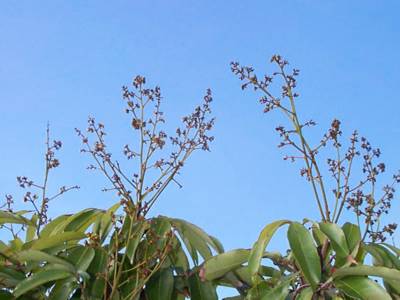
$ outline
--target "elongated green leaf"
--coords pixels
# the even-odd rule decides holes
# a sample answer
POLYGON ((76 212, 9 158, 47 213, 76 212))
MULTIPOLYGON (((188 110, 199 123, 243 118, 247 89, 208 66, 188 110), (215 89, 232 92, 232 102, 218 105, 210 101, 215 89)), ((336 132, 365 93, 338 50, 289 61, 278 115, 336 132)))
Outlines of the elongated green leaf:
POLYGON ((40 234, 40 236, 44 238, 45 237, 53 235, 58 233, 57 227, 64 228, 67 221, 70 216, 71 215, 61 215, 47 224, 46 225, 41 231, 40 234))
POLYGON ((350 252, 351 252, 357 247, 361 240, 361 233, 360 229, 357 225, 346 222, 342 227, 343 232, 344 232, 348 247, 350 252))
POLYGON ((212 240, 214 245, 213 247, 215 247, 217 253, 223 253, 225 251, 223 246, 222 244, 216 237, 209 235, 210 239, 212 240))
POLYGON ((25 242, 29 242, 33 240, 34 239, 36 234, 37 226, 36 226, 38 218, 37 214, 34 214, 31 219, 31 222, 36 225, 35 226, 29 225, 27 226, 25 242))
POLYGON ((303 289, 300 293, 298 297, 298 298, 295 299, 297 300, 312 300, 313 295, 313 291, 311 287, 307 287, 303 289))
POLYGON ((62 280, 58 280, 55 285, 53 289, 52 289, 48 299, 51 300, 69 300, 72 293, 78 288, 78 284, 75 280, 74 278, 69 278, 69 277, 62 280))
POLYGON ((135 224, 130 237, 128 237, 128 241, 126 249, 127 258, 128 257, 131 264, 133 264, 137 247, 138 247, 140 241, 142 240, 144 232, 149 228, 149 226, 147 222, 140 222, 136 224, 135 224))
POLYGON ((171 299, 174 286, 174 277, 170 269, 165 268, 160 270, 156 275, 151 277, 146 286, 145 292, 146 290, 147 299, 158 300, 169 300, 171 299))
POLYGON ((94 299, 92 300, 102 299, 106 282, 105 277, 107 270, 108 257, 108 253, 102 248, 94 248, 95 255, 87 271, 91 275, 91 279, 86 290, 90 291, 90 296, 94 299))
POLYGON ((22 249, 28 249, 41 250, 51 248, 57 246, 61 244, 61 246, 64 242, 76 240, 80 240, 86 237, 87 236, 83 233, 77 232, 63 232, 53 236, 43 237, 25 244, 22 249))
POLYGON ((319 228, 318 224, 315 224, 315 222, 312 226, 312 234, 318 246, 322 246, 327 239, 326 235, 322 233, 322 232, 319 228))
POLYGON ((10 267, 0 266, 0 272, 1 284, 5 287, 12 287, 16 286, 19 282, 25 279, 25 274, 14 269, 10 267))
POLYGON ((118 202, 108 209, 105 213, 98 216, 96 222, 94 226, 93 232, 97 233, 100 239, 100 242, 103 243, 109 234, 110 231, 112 227, 112 222, 113 216, 116 212, 121 206, 121 204, 122 203, 118 202))
POLYGON ((194 300, 217 300, 218 298, 215 287, 211 282, 207 281, 206 282, 202 282, 197 273, 189 277, 189 284, 191 299, 194 300))
POLYGON ((50 255, 44 252, 38 250, 34 250, 29 250, 23 251, 16 254, 16 258, 20 261, 25 262, 45 262, 55 264, 63 265, 72 272, 76 272, 74 265, 63 259, 53 255, 50 255))
POLYGON ((21 282, 15 287, 14 292, 14 296, 18 298, 20 296, 43 284, 66 278, 71 276, 70 273, 64 270, 54 269, 44 269, 36 273, 34 273, 29 277, 21 282))
POLYGON ((22 240, 18 237, 14 237, 14 239, 9 242, 9 245, 12 250, 12 251, 16 252, 21 250, 24 244, 22 240))
POLYGON ((248 290, 246 299, 259 299, 261 300, 262 296, 271 291, 271 286, 265 281, 260 281, 256 284, 255 284, 248 290))
POLYGON ((0 290, 0 299, 5 300, 14 300, 14 296, 9 292, 8 291, 0 290))
POLYGON ((107 266, 108 260, 108 253, 102 248, 95 248, 94 251, 95 251, 95 255, 88 269, 87 270, 90 274, 97 275, 95 274, 100 273, 104 272, 107 266))
POLYGON ((209 259, 205 263, 203 267, 205 272, 204 275, 206 280, 213 280, 217 278, 221 277, 230 271, 234 270, 244 263, 248 261, 250 250, 244 249, 237 249, 239 250, 234 250, 220 254, 209 259))
POLYGON ((339 256, 343 258, 347 257, 350 253, 347 243, 345 235, 343 231, 337 224, 332 223, 328 223, 320 222, 319 226, 322 232, 328 237, 337 256, 339 256))
POLYGON ((290 279, 288 279, 283 281, 269 291, 264 294, 261 299, 262 300, 268 300, 272 299, 277 300, 285 300, 287 297, 289 293, 290 279))
POLYGON ((205 259, 211 258, 212 254, 210 247, 214 249, 218 253, 220 252, 221 246, 219 242, 216 243, 214 238, 211 237, 200 228, 197 226, 184 220, 178 219, 171 219, 172 226, 176 228, 179 234, 192 257, 196 265, 198 262, 197 251, 205 259))
POLYGON ((383 243, 381 244, 388 248, 395 253, 398 258, 400 255, 400 249, 392 245, 385 243, 383 243))
POLYGON ((201 239, 206 243, 212 247, 217 253, 220 253, 223 248, 221 244, 216 238, 209 235, 203 230, 199 227, 187 221, 180 219, 172 219, 173 223, 174 224, 178 223, 181 226, 186 229, 190 230, 193 234, 201 239))
POLYGON ((15 213, 10 212, 6 211, 0 210, 0 224, 18 224, 34 226, 36 225, 30 220, 22 216, 15 213))
POLYGON ((391 268, 395 268, 400 269, 400 260, 390 251, 385 247, 381 245, 377 244, 371 244, 373 243, 366 245, 364 245, 364 249, 373 256, 374 260, 374 264, 391 268))
POLYGON ((99 214, 103 212, 102 210, 91 208, 82 211, 69 217, 66 225, 64 229, 66 231, 84 232, 89 226, 93 224, 96 218, 99 214))
POLYGON ((334 280, 335 286, 349 296, 357 299, 370 300, 390 300, 392 299, 388 293, 376 282, 366 277, 362 276, 349 276, 347 277, 339 278, 334 280))
POLYGON ((315 290, 321 278, 321 272, 320 259, 312 238, 308 230, 302 225, 299 223, 295 222, 290 224, 288 232, 288 238, 291 250, 305 278, 314 290, 315 290))
POLYGON ((332 276, 333 278, 337 278, 349 276, 362 276, 360 275, 369 276, 375 276, 380 277, 387 280, 397 280, 400 286, 400 271, 392 268, 372 266, 360 265, 361 266, 348 267, 340 268, 335 271, 332 276))
POLYGON ((86 271, 91 263, 95 255, 95 251, 94 249, 87 246, 82 246, 80 245, 68 251, 68 255, 67 259, 75 266, 78 271, 86 271))
POLYGON ((171 260, 171 264, 176 268, 178 268, 184 272, 188 271, 189 269, 189 262, 187 256, 182 247, 180 240, 177 238, 173 238, 171 242, 171 245, 172 249, 169 254, 168 259, 171 260))
POLYGON ((278 228, 291 222, 287 220, 279 220, 268 225, 264 228, 260 234, 258 239, 254 245, 251 251, 249 258, 249 268, 252 275, 255 281, 257 280, 257 273, 259 269, 262 257, 266 248, 272 237, 278 228))

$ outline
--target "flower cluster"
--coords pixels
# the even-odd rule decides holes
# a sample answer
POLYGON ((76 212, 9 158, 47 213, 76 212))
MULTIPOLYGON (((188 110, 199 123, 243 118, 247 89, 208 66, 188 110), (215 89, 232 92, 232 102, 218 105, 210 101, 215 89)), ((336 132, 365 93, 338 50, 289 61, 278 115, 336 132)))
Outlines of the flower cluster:
POLYGON ((379 148, 373 148, 366 138, 360 137, 356 130, 351 135, 348 148, 344 150, 341 140, 342 135, 341 122, 335 118, 331 123, 330 127, 317 145, 313 146, 305 136, 304 128, 317 125, 313 120, 301 122, 296 109, 296 101, 299 94, 295 92, 299 70, 293 68, 289 73, 287 70, 289 63, 277 54, 271 58, 271 62, 277 66, 277 70, 270 75, 258 77, 252 67, 242 66, 236 62, 231 62, 231 70, 243 82, 242 89, 250 87, 261 92, 260 102, 264 107, 265 113, 278 109, 289 119, 290 129, 282 125, 277 126, 276 130, 282 139, 278 147, 289 147, 297 153, 292 155, 285 155, 284 159, 294 162, 301 159, 304 164, 300 171, 301 176, 305 177, 311 184, 317 205, 323 220, 330 222, 338 222, 344 207, 355 212, 358 221, 363 218, 365 226, 364 239, 367 234, 374 241, 385 241, 385 233, 391 235, 396 228, 397 224, 390 224, 380 227, 380 219, 383 214, 387 214, 391 206, 391 202, 394 197, 394 185, 400 181, 400 175, 395 175, 392 185, 385 185, 381 196, 377 197, 377 177, 387 169, 383 162, 374 163, 381 155, 379 148), (327 165, 325 169, 318 156, 319 152, 328 146, 333 151, 335 157, 326 159, 327 165), (332 181, 323 177, 323 171, 328 172, 333 179, 333 200, 327 195, 327 190, 332 181), (354 172, 355 158, 361 158, 361 173, 365 177, 357 181, 360 172, 354 172), (272 83, 280 83, 280 93, 276 93, 272 83))
POLYGON ((81 138, 84 146, 82 152, 88 153, 93 157, 95 164, 88 167, 92 169, 100 170, 111 184, 111 188, 105 188, 104 191, 115 190, 126 208, 138 216, 146 214, 162 192, 171 181, 181 186, 176 177, 187 159, 196 150, 209 150, 209 145, 214 139, 209 133, 213 126, 215 120, 209 117, 211 112, 210 105, 212 101, 211 91, 208 89, 203 99, 203 104, 195 108, 193 112, 182 119, 182 126, 177 129, 174 135, 169 135, 161 128, 165 121, 164 114, 161 108, 162 96, 160 87, 146 88, 146 77, 136 76, 132 82, 132 90, 125 86, 122 89, 122 96, 126 103, 125 111, 130 117, 130 124, 137 137, 137 146, 127 144, 123 146, 123 153, 127 160, 135 160, 136 164, 134 172, 123 170, 118 160, 113 160, 106 144, 105 137, 104 124, 96 122, 94 118, 89 118, 86 133, 79 129, 75 130, 81 138), (94 138, 92 143, 89 138, 89 134, 94 138), (158 175, 155 175, 154 170, 158 171, 158 175))

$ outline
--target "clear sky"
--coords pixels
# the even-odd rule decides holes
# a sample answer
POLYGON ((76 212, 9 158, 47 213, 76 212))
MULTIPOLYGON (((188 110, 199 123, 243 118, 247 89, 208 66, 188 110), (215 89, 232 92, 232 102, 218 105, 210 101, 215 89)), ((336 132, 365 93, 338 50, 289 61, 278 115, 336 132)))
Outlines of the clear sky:
MULTIPOLYGON (((250 91, 241 92, 239 81, 230 73, 229 62, 234 60, 253 65, 261 72, 271 67, 266 63, 272 54, 280 53, 301 70, 298 90, 301 94, 300 112, 306 118, 313 118, 321 125, 310 134, 317 138, 333 117, 341 119, 347 134, 355 127, 381 148, 390 173, 400 168, 399 150, 400 138, 398 89, 400 82, 400 1, 318 1, 312 0, 256 1, 39 1, 20 1, 0 2, 0 171, 1 194, 22 195, 16 186, 15 176, 23 174, 36 178, 42 175, 45 125, 50 121, 53 134, 65 142, 61 157, 62 166, 54 175, 50 184, 80 184, 80 192, 72 192, 50 208, 53 214, 73 212, 86 207, 108 207, 117 200, 113 195, 100 192, 104 182, 101 176, 84 170, 90 159, 79 153, 79 141, 74 132, 74 127, 84 127, 87 116, 92 115, 105 123, 116 150, 132 137, 126 134, 130 122, 123 113, 123 103, 120 97, 121 86, 129 83, 134 75, 143 73, 151 84, 161 85, 165 99, 164 106, 167 117, 173 123, 199 102, 206 88, 210 87, 214 93, 214 111, 217 121, 214 133, 216 139, 209 153, 197 153, 185 167, 181 178, 184 188, 169 188, 152 213, 184 218, 200 226, 220 239, 227 249, 251 246, 264 225, 276 219, 287 218, 298 220, 317 217, 310 188, 298 175, 298 167, 283 161, 274 127, 282 120, 275 115, 263 115, 255 94, 250 91)), ((400 206, 395 203, 392 216, 399 216, 400 206)), ((283 248, 282 239, 277 239, 274 248, 283 248)))

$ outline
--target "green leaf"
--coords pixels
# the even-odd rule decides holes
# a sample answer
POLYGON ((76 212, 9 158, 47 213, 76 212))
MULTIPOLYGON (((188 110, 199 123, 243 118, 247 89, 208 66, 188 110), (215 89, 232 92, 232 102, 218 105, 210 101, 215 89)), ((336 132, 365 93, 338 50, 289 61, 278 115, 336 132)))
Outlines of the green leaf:
POLYGON ((379 265, 391 268, 395 268, 399 269, 400 267, 400 261, 393 253, 383 246, 378 244, 374 244, 370 243, 372 244, 364 245, 364 249, 373 256, 375 265, 379 265))
POLYGON ((358 299, 369 300, 390 300, 392 299, 388 293, 376 282, 366 277, 362 276, 347 276, 349 277, 339 278, 334 280, 335 286, 340 290, 350 297, 358 299))
POLYGON ((288 238, 291 249, 294 256, 305 278, 314 290, 314 292, 321 278, 321 272, 320 259, 312 238, 308 230, 302 225, 299 223, 295 222, 290 225, 288 231, 288 238))
POLYGON ((260 264, 265 250, 272 237, 278 228, 291 222, 287 220, 280 220, 267 225, 264 227, 252 249, 249 258, 249 269, 255 281, 256 279, 260 264))
POLYGON ((13 300, 15 299, 13 295, 9 292, 8 291, 0 290, 0 299, 5 300, 13 300))
POLYGON ((277 300, 285 300, 287 297, 289 293, 290 279, 288 279, 283 281, 269 291, 264 294, 261 299, 262 300, 268 300, 272 299, 277 300))
POLYGON ((151 278, 146 285, 146 290, 147 299, 156 300, 169 300, 171 299, 174 286, 174 277, 172 273, 171 269, 165 268, 160 270, 153 276, 151 278))
POLYGON ((108 253, 103 249, 105 248, 96 248, 94 249, 95 255, 87 271, 92 274, 95 275, 98 273, 100 273, 104 272, 107 266, 108 260, 108 253))
POLYGON ((16 286, 19 282, 25 279, 25 274, 16 270, 12 269, 14 268, 8 267, 0 266, 0 272, 1 284, 6 287, 12 287, 16 286))
POLYGON ((107 270, 108 257, 108 253, 102 248, 94 248, 95 255, 87 271, 91 275, 91 280, 90 280, 87 288, 90 292, 90 296, 95 300, 98 299, 102 299, 104 290, 106 284, 105 277, 107 270))
POLYGON ((78 271, 86 271, 91 263, 95 255, 95 251, 94 249, 87 246, 82 246, 80 245, 68 251, 68 255, 67 259, 75 266, 78 271))
POLYGON ((312 226, 312 234, 318 246, 322 246, 327 239, 326 235, 322 233, 322 232, 319 228, 318 224, 314 223, 312 226))
POLYGON ((29 225, 27 226, 25 242, 29 242, 33 240, 34 239, 36 235, 37 225, 36 226, 38 218, 37 214, 34 214, 31 219, 31 222, 35 224, 35 226, 29 225))
POLYGON ((10 247, 14 252, 19 251, 21 250, 24 244, 22 240, 18 237, 15 237, 14 239, 9 242, 10 247))
POLYGON ((271 291, 270 283, 269 285, 268 282, 264 281, 260 281, 256 284, 255 284, 248 290, 246 299, 254 299, 261 300, 261 297, 270 291, 271 291))
POLYGON ((54 268, 50 268, 48 269, 44 269, 36 273, 34 273, 29 277, 21 282, 15 287, 14 292, 14 296, 18 298, 20 296, 46 283, 66 278, 72 275, 67 271, 54 268))
POLYGON ((298 298, 295 299, 297 300, 312 300, 313 295, 313 291, 311 287, 307 287, 303 289, 300 293, 298 297, 298 298))
POLYGON ((248 261, 250 251, 246 249, 238 249, 234 250, 220 254, 209 259, 205 262, 203 267, 205 271, 204 275, 206 280, 213 280, 223 276, 228 272, 234 270, 244 263, 248 261))
POLYGON ((221 249, 221 245, 219 242, 215 242, 215 238, 211 237, 199 227, 195 225, 184 220, 178 219, 171 219, 172 226, 178 230, 179 234, 192 257, 196 265, 198 263, 197 258, 197 250, 203 258, 206 259, 211 258, 212 254, 210 247, 212 247, 218 254, 221 249))
POLYGON ((337 224, 332 223, 328 223, 320 222, 319 226, 321 230, 329 239, 333 248, 336 253, 336 255, 342 258, 346 258, 350 253, 347 243, 345 235, 343 231, 337 224))
POLYGON ((118 202, 111 207, 103 214, 98 216, 98 217, 94 226, 93 232, 96 232, 100 238, 100 242, 103 243, 107 237, 112 227, 112 222, 113 216, 118 209, 120 208, 121 204, 122 203, 118 202), (96 228, 94 227, 97 226, 96 228))
POLYGON ((55 264, 63 265, 69 270, 73 273, 76 272, 75 266, 65 260, 60 258, 53 255, 50 255, 44 252, 38 250, 34 250, 29 250, 23 251, 16 254, 16 258, 20 261, 25 262, 45 262, 55 264))
POLYGON ((78 288, 78 284, 75 280, 74 278, 66 278, 62 280, 58 280, 54 286, 54 288, 52 289, 48 299, 51 300, 69 300, 72 293, 78 288))
POLYGON ((383 243, 381 244, 388 248, 395 253, 398 258, 400 255, 400 249, 392 245, 385 243, 383 243))
POLYGON ((50 236, 54 234, 57 234, 58 232, 57 228, 60 227, 65 227, 65 225, 70 215, 61 215, 47 224, 46 225, 41 231, 40 233, 40 237, 44 238, 45 237, 50 236))
POLYGON ((15 213, 10 212, 6 211, 0 210, 0 224, 18 224, 34 226, 36 225, 30 220, 22 216, 15 213))
POLYGON ((104 211, 101 210, 92 208, 88 208, 78 213, 73 215, 68 218, 67 223, 64 229, 64 231, 68 231, 83 232, 93 223, 98 215, 104 211))
POLYGON ((369 276, 375 276, 380 277, 387 280, 394 280, 398 281, 400 286, 400 271, 392 268, 372 266, 360 265, 361 266, 348 267, 340 268, 335 271, 332 276, 333 278, 337 278, 349 276, 362 276, 360 275, 369 276))
POLYGON ((357 225, 346 222, 342 227, 343 232, 344 232, 348 247, 350 252, 354 252, 353 251, 358 245, 361 241, 361 233, 360 229, 357 225))
POLYGON ((189 262, 187 256, 182 247, 180 240, 176 237, 174 237, 171 242, 171 245, 172 249, 168 256, 168 258, 171 262, 171 266, 172 264, 176 269, 179 268, 184 272, 188 271, 189 267, 189 262))
POLYGON ((41 250, 50 248, 61 245, 67 241, 80 240, 86 237, 87 236, 83 233, 77 232, 63 232, 53 236, 43 237, 25 244, 23 248, 24 249, 28 249, 41 250))
POLYGON ((210 282, 209 281, 203 282, 202 282, 197 273, 196 273, 189 277, 189 286, 190 290, 191 300, 218 300, 218 296, 217 295, 215 286, 210 282))
POLYGON ((149 227, 148 223, 146 222, 140 222, 138 223, 133 225, 133 229, 131 233, 131 235, 128 239, 126 250, 127 257, 128 257, 131 264, 133 264, 137 247, 138 247, 139 243, 142 239, 144 233, 149 227))

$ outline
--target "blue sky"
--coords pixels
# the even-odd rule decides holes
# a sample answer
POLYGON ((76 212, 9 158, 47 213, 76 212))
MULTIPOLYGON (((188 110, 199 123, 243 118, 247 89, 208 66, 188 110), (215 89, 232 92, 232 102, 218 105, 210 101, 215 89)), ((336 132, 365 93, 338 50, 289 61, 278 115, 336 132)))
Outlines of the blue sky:
MULTIPOLYGON (((135 74, 144 74, 150 84, 161 85, 165 99, 164 107, 167 117, 173 124, 199 102, 206 88, 212 88, 214 96, 213 108, 217 121, 214 133, 216 138, 210 153, 199 153, 190 160, 181 177, 184 189, 169 188, 152 213, 186 218, 219 238, 228 249, 251 246, 264 225, 276 219, 285 218, 300 220, 304 217, 317 218, 310 188, 298 175, 298 167, 283 161, 274 127, 283 121, 276 114, 264 115, 254 93, 240 91, 240 82, 230 73, 229 62, 235 60, 255 66, 260 73, 271 68, 267 63, 271 55, 280 53, 301 70, 299 90, 302 96, 299 105, 304 119, 313 118, 321 125, 310 133, 312 138, 318 138, 333 118, 341 118, 347 135, 354 127, 381 148, 390 174, 400 168, 399 152, 400 140, 399 112, 400 28, 398 17, 399 1, 314 1, 310 0, 272 1, 51 1, 1 1, 0 8, 0 134, 2 142, 0 149, 0 171, 1 193, 22 194, 16 187, 15 176, 23 174, 37 179, 42 173, 42 156, 46 123, 50 121, 53 135, 65 141, 60 159, 63 166, 55 172, 50 184, 80 184, 81 191, 71 193, 51 207, 52 214, 71 212, 87 207, 107 207, 116 201, 114 195, 100 192, 105 182, 100 176, 84 170, 90 159, 79 153, 79 141, 74 132, 74 127, 84 127, 87 116, 92 115, 106 124, 116 153, 130 137, 128 133, 129 121, 123 113, 123 103, 120 97, 121 86, 129 83, 135 74)), ((398 217, 400 206, 395 202, 392 214, 398 217)), ((274 247, 284 249, 282 238, 276 240, 274 247)))

